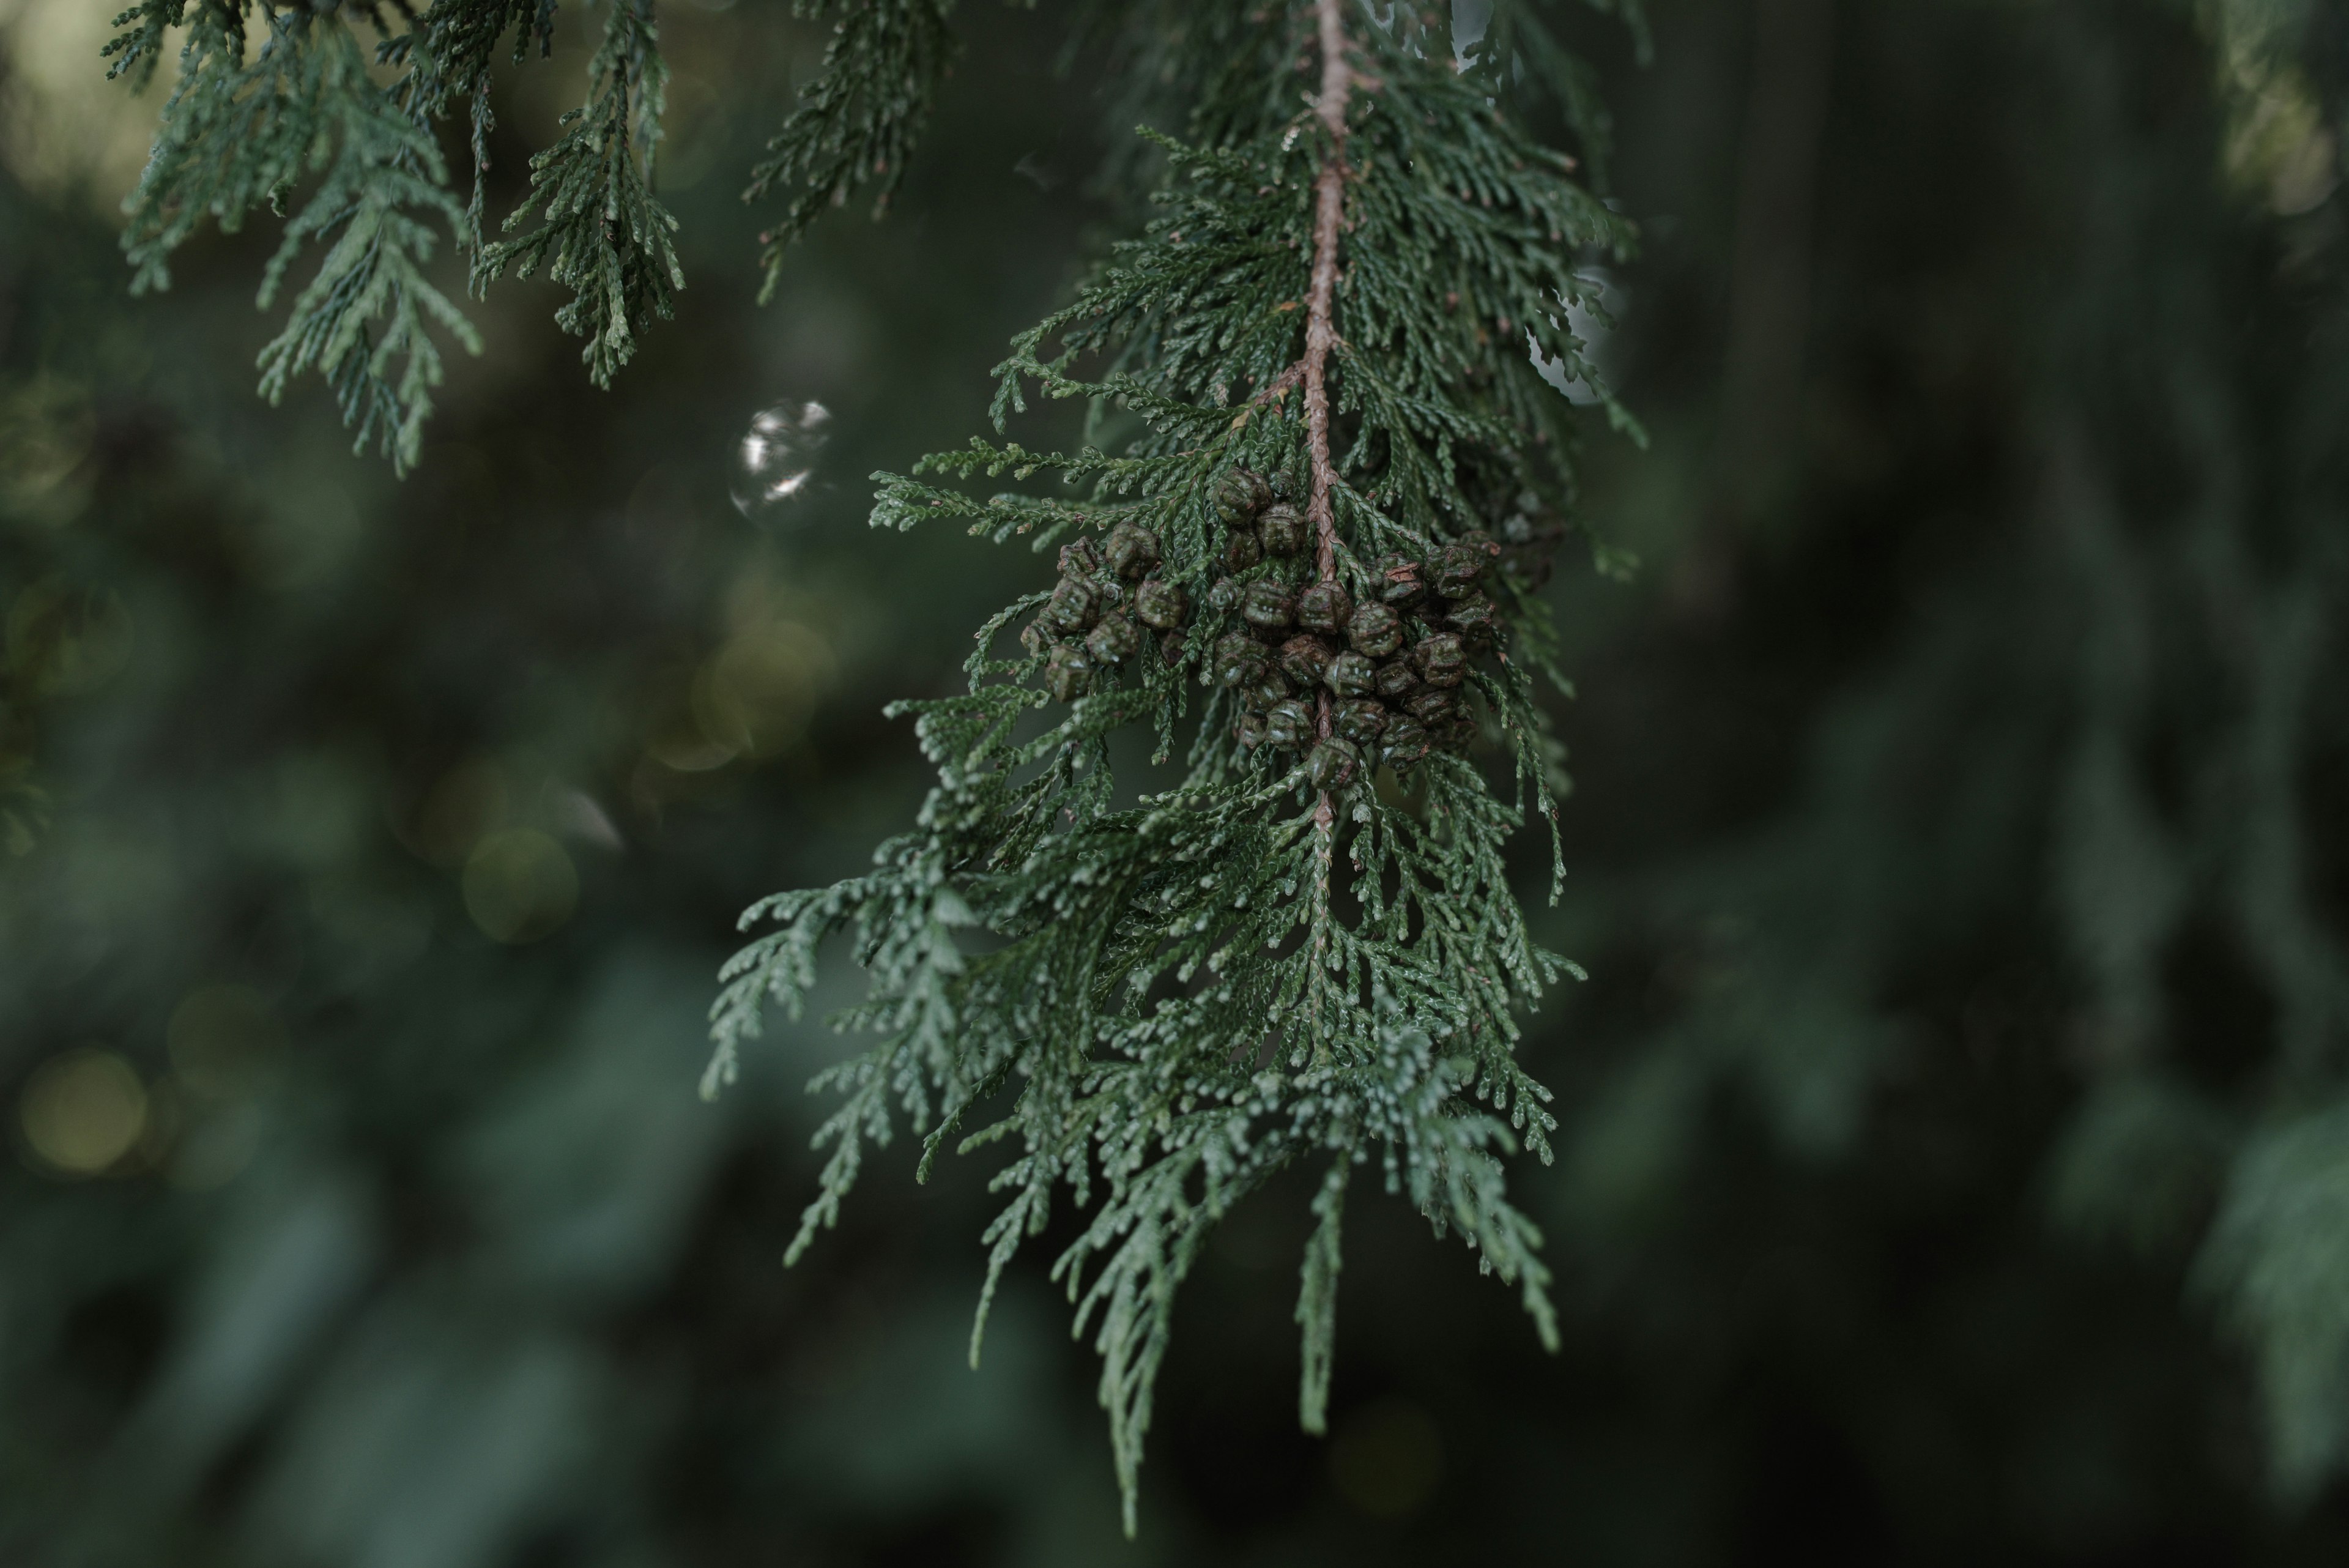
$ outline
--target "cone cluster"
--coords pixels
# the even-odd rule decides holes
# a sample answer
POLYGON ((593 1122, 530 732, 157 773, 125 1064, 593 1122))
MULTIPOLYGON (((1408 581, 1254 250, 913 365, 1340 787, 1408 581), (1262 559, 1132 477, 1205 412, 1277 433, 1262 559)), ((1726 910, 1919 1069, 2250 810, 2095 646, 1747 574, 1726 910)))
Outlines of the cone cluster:
POLYGON ((1470 533, 1423 562, 1392 554, 1376 563, 1374 593, 1358 602, 1340 583, 1315 581, 1297 589, 1272 574, 1239 578, 1268 557, 1300 556, 1311 545, 1310 527, 1301 510, 1278 498, 1264 477, 1242 467, 1219 480, 1213 501, 1226 530, 1221 561, 1225 573, 1209 590, 1210 607, 1237 615, 1247 627, 1218 639, 1212 652, 1214 679, 1239 693, 1243 708, 1234 733, 1244 750, 1264 745, 1306 753, 1310 780, 1318 789, 1341 788, 1378 762, 1406 770, 1436 749, 1464 750, 1478 731, 1459 693, 1471 659, 1493 647, 1501 630, 1498 613, 1481 585, 1500 547, 1483 533, 1470 533), (1325 691, 1332 701, 1331 732, 1319 735, 1318 700, 1325 691))
POLYGON ((1045 656, 1045 688, 1058 701, 1073 701, 1089 690, 1093 673, 1117 667, 1154 637, 1164 660, 1171 664, 1180 659, 1190 607, 1181 585, 1153 576, 1162 558, 1160 541, 1154 530, 1130 522, 1114 525, 1099 546, 1083 538, 1063 546, 1059 557, 1061 579, 1040 615, 1022 630, 1022 643, 1032 652, 1045 656))

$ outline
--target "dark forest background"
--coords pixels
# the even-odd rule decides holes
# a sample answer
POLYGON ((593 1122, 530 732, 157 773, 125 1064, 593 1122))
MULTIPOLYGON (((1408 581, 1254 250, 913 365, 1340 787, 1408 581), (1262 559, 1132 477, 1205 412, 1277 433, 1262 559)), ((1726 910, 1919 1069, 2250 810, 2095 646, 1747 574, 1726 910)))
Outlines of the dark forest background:
MULTIPOLYGON (((252 395, 264 231, 191 245, 168 295, 129 299, 109 215, 149 99, 107 108, 100 64, 31 69, 91 25, 54 3, 8 12, 0 169, 0 1082, 15 1157, 0 1171, 0 1560, 10 1563, 525 1568, 731 1564, 2313 1563, 2349 1552, 2349 1498, 2328 1478, 2349 1416, 2349 1139, 2337 1104, 2349 877, 2342 440, 2349 417, 2332 7, 2080 0, 1657 0, 1652 64, 1611 19, 1560 5, 1617 111, 1608 190, 1643 232, 1605 362, 1652 441, 1592 435, 1587 517, 1643 564, 1628 583, 1571 562, 1552 587, 1580 697, 1556 711, 1571 752, 1568 898, 1537 929, 1593 977, 1533 1021, 1525 1052, 1566 1122, 1558 1165, 1515 1172, 1560 1279, 1567 1346, 1545 1356, 1509 1296, 1392 1200, 1350 1216, 1330 1440, 1297 1432, 1292 1306, 1308 1190, 1280 1187, 1227 1223, 1183 1303, 1145 1471, 1141 1541, 1123 1543, 1092 1366, 1033 1254, 998 1303, 983 1371, 964 1369, 988 1158, 947 1161, 926 1188, 892 1148, 805 1263, 779 1266, 814 1172, 803 1080, 841 1048, 820 1026, 777 1027, 718 1106, 695 1097, 714 971, 750 899, 854 870, 926 787, 910 732, 882 703, 948 689, 977 622, 1050 568, 956 534, 867 531, 865 476, 979 429, 994 362, 1127 218, 1089 183, 1111 141, 1089 57, 1056 73, 1064 7, 963 6, 967 55, 890 220, 821 225, 761 310, 740 179, 823 43, 774 0, 666 13, 676 83, 665 179, 691 285, 608 395, 589 389, 543 285, 500 285, 409 479, 357 457, 315 385, 272 410, 252 395), (812 482, 784 503, 737 507, 739 443, 761 409, 828 409, 812 482)), ((556 60, 515 71, 498 134, 496 212, 582 80, 587 24, 566 11, 556 60)))

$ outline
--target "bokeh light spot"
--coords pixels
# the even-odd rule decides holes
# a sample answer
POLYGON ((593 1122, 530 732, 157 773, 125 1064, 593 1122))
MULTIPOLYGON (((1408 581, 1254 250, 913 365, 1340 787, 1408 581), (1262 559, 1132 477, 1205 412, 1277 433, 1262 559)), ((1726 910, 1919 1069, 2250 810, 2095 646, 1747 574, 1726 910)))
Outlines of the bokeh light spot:
POLYGON ((180 1079, 198 1094, 227 1098, 248 1090, 286 1044, 286 1032, 259 992, 243 985, 219 984, 201 987, 188 992, 175 1007, 165 1032, 168 1054, 180 1079))
POLYGON ((689 714, 680 714, 662 722, 647 738, 647 751, 661 765, 678 774, 698 774, 716 769, 733 760, 737 753, 731 745, 711 739, 689 714))
POLYGON ((129 665, 135 640, 135 627, 129 609, 117 592, 79 587, 54 576, 22 590, 12 602, 7 618, 5 644, 10 666, 30 673, 37 689, 47 694, 66 695, 87 693, 105 684, 129 665))
POLYGON ((191 1191, 214 1190, 231 1182, 250 1165, 261 1141, 264 1124, 262 1111, 251 1102, 216 1109, 194 1122, 172 1147, 162 1174, 171 1186, 191 1191))
MULTIPOLYGON (((60 526, 79 514, 87 504, 90 486, 87 461, 95 433, 95 421, 85 393, 74 385, 47 376, 0 393, 0 507, 26 520, 48 526, 60 526)), ((21 67, 21 33, 9 36, 11 67, 21 67)), ((10 87, 22 88, 24 78, 19 71, 12 70, 10 87)), ((5 131, 0 131, 0 146, 6 142, 5 131)))
POLYGON ((414 826, 414 848, 431 864, 447 867, 461 866, 486 834, 503 825, 509 809, 509 794, 502 772, 492 761, 474 760, 453 767, 434 784, 419 810, 414 826))
POLYGON ((733 754, 761 757, 787 750, 802 737, 833 667, 830 646, 819 633, 793 620, 776 620, 736 633, 701 667, 693 684, 691 701, 697 724, 706 740, 733 754))
POLYGON ((78 1177, 96 1175, 116 1163, 137 1144, 147 1121, 148 1097, 137 1071, 118 1054, 91 1046, 63 1052, 36 1069, 24 1088, 20 1106, 23 1130, 34 1154, 58 1173, 78 1177))
POLYGON ((578 877, 570 857, 554 837, 534 829, 513 829, 493 833, 481 842, 467 861, 460 879, 466 909, 481 930, 497 941, 518 944, 539 940, 563 925, 575 909, 579 892, 578 877))
POLYGON ((1380 1403, 1355 1413, 1343 1424, 1330 1448, 1330 1460, 1332 1481, 1340 1494, 1352 1506, 1374 1519, 1397 1521, 1418 1512, 1432 1498, 1442 1473, 1442 1437, 1431 1417, 1416 1404, 1397 1400, 1380 1403))

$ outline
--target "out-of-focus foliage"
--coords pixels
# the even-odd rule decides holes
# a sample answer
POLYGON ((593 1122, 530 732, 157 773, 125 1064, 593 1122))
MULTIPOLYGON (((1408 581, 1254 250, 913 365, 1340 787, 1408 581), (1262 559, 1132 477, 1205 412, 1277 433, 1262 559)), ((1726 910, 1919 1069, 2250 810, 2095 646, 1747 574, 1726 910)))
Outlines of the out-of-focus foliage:
MULTIPOLYGON (((947 24, 953 0, 890 0, 841 7, 818 74, 801 92, 802 100, 768 144, 766 156, 753 168, 744 199, 756 202, 780 192, 789 200, 782 220, 759 235, 765 274, 761 299, 771 297, 787 252, 827 208, 844 206, 853 193, 869 184, 878 187, 873 212, 878 217, 902 182, 933 110, 934 99, 956 50, 947 24)), ((798 14, 823 17, 834 8, 823 0, 799 0, 798 14)))
MULTIPOLYGON (((753 894, 843 875, 920 794, 919 760, 884 698, 948 686, 974 620, 1016 590, 1017 562, 949 533, 866 535, 861 474, 969 429, 1005 338, 1058 303, 1083 244, 1089 75, 1056 86, 1030 17, 967 6, 968 51, 887 226, 819 226, 762 316, 737 183, 823 43, 750 7, 664 14, 671 112, 662 183, 696 286, 611 394, 590 393, 537 286, 504 287, 479 320, 511 353, 455 361, 412 478, 352 458, 331 413, 249 399, 261 234, 184 248, 171 295, 126 300, 106 215, 54 140, 0 140, 0 610, 20 853, 0 860, 0 1078, 15 1161, 0 1182, 0 1560, 37 1563, 602 1563, 1556 1561, 2337 1561, 2349 1542, 2339 1463, 2343 1126, 2332 969, 2349 898, 2340 597, 2343 246, 2339 38, 2328 6, 1667 0, 1644 71, 1612 23, 1551 7, 1615 108, 1612 192, 1645 238, 1602 369, 1654 435, 1647 457, 1597 443, 1584 504, 1648 563, 1630 587, 1567 573, 1550 589, 1583 697, 1557 713, 1575 753, 1568 902, 1535 933, 1594 975, 1528 1033, 1527 1065, 1560 1090, 1559 1167, 1522 1193, 1550 1238, 1564 1353, 1530 1354, 1512 1300, 1428 1258, 1413 1216, 1356 1205, 1327 1443, 1295 1432, 1294 1264, 1307 1195, 1244 1211, 1201 1261, 1161 1388, 1142 1544, 1120 1545, 1086 1352, 1064 1341, 1040 1271, 1009 1273, 980 1374, 962 1370, 987 1194, 947 1166, 926 1189, 878 1169, 833 1244, 786 1274, 777 1253, 816 1173, 799 1082, 842 1047, 796 1031, 714 1112, 692 1098, 708 976, 753 894), (726 504, 727 463, 755 410, 822 398, 833 442, 795 518, 754 527, 726 504), (1748 100, 1781 111, 1811 47, 1825 48, 1817 138, 1757 174, 1748 100), (1797 364, 1756 351, 1744 301, 1793 301, 1797 364), (1738 193, 1759 182, 1802 218, 1750 244, 1738 193), (2245 64, 2230 16, 2282 18, 2245 64)), ((551 124, 576 78, 532 68, 509 123, 551 124)), ((28 73, 9 79, 0 125, 47 125, 28 73)), ((518 201, 526 147, 498 142, 492 199, 518 201)), ((36 9, 9 20, 10 57, 41 58, 36 9)), ((577 59, 603 18, 560 14, 577 59)))
MULTIPOLYGON (((554 320, 579 337, 591 382, 607 388, 655 317, 668 319, 685 279, 673 236, 678 221, 654 192, 670 79, 653 0, 610 0, 588 68, 588 100, 559 116, 560 137, 529 157, 530 188, 502 225, 524 234, 492 243, 483 230, 496 100, 506 94, 492 67, 509 34, 513 64, 554 53, 554 0, 437 0, 420 10, 357 0, 280 10, 237 0, 138 0, 114 18, 107 76, 143 89, 177 41, 176 74, 122 235, 138 289, 168 288, 172 254, 209 224, 232 234, 260 207, 278 213, 297 186, 308 192, 265 270, 258 304, 268 308, 308 241, 332 241, 260 361, 262 394, 277 403, 294 377, 313 369, 327 379, 359 451, 372 440, 400 472, 414 465, 445 369, 430 327, 478 355, 482 343, 471 322, 426 275, 440 219, 471 256, 470 286, 478 294, 504 274, 543 274, 574 293, 554 320), (472 202, 457 207, 440 127, 461 106, 470 123, 472 202)), ((954 48, 945 25, 951 0, 853 5, 837 23, 820 73, 752 172, 747 200, 781 191, 791 202, 783 223, 762 235, 763 299, 773 292, 784 252, 823 210, 870 182, 886 197, 900 183, 954 48)), ((800 0, 793 16, 824 16, 823 0, 800 0)))

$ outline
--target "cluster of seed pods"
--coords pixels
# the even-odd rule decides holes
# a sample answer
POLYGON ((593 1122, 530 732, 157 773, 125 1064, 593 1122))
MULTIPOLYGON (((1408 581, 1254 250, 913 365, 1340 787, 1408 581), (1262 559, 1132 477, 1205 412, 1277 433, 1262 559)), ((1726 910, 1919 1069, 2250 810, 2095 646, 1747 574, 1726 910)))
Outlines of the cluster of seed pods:
POLYGON ((1021 633, 1024 646, 1045 658, 1044 678, 1047 690, 1058 701, 1073 701, 1089 689, 1093 673, 1114 668, 1141 650, 1149 632, 1157 633, 1162 654, 1170 664, 1181 658, 1189 604, 1181 585, 1151 575, 1161 561, 1161 544, 1154 531, 1136 524, 1122 522, 1112 528, 1098 548, 1087 538, 1064 545, 1060 556, 1061 579, 1040 613, 1021 633))
POLYGON ((1209 607, 1237 616, 1246 627, 1219 638, 1213 649, 1212 676, 1241 697, 1234 734, 1244 750, 1264 745, 1302 753, 1316 788, 1341 789, 1376 762, 1404 771, 1437 749, 1464 750, 1479 730, 1464 708, 1460 691, 1471 657, 1495 645, 1501 621, 1481 582, 1500 548, 1482 533, 1468 534, 1423 562, 1392 554, 1376 563, 1373 591, 1358 602, 1341 583, 1323 579, 1293 587, 1278 570, 1259 571, 1266 558, 1300 556, 1311 543, 1309 525, 1300 510, 1276 498, 1263 477, 1240 468, 1219 481, 1214 502, 1226 529, 1221 576, 1208 592, 1209 607), (1330 733, 1321 734, 1319 708, 1324 691, 1331 701, 1330 733))
MULTIPOLYGON (((1267 745, 1302 755, 1316 788, 1342 789, 1377 763, 1405 771, 1437 749, 1462 751, 1479 732, 1460 697, 1469 661, 1498 641, 1502 622, 1482 584, 1502 548, 1482 532, 1470 532, 1422 561, 1390 554, 1376 562, 1371 592, 1358 602, 1341 583, 1319 579, 1295 587, 1278 563, 1305 555, 1313 542, 1309 519, 1257 472, 1239 467, 1219 480, 1213 501, 1225 528, 1218 576, 1206 596, 1209 607, 1243 624, 1215 642, 1209 673, 1241 699, 1233 735, 1245 751, 1267 745), (1325 693, 1330 704, 1329 733, 1322 733, 1320 707, 1325 693)), ((1169 665, 1182 659, 1192 607, 1181 584, 1155 575, 1164 558, 1155 532, 1131 522, 1115 524, 1100 544, 1081 538, 1060 551, 1060 582, 1020 638, 1042 659, 1045 688, 1056 701, 1072 701, 1092 689, 1093 676, 1137 655, 1153 635, 1169 665)))

